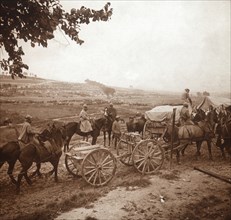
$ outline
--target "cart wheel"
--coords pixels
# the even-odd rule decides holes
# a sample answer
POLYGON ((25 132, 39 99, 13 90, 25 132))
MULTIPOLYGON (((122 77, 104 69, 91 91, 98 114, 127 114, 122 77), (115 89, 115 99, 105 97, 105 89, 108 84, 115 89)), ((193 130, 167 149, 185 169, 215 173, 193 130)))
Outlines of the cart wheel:
POLYGON ((137 144, 132 154, 132 157, 135 168, 141 173, 144 174, 149 174, 153 173, 157 170, 160 169, 164 161, 164 151, 161 146, 159 146, 155 140, 149 140, 144 140, 137 144))
POLYGON ((126 142, 126 141, 121 139, 118 143, 117 148, 117 154, 119 158, 122 163, 128 166, 132 166, 133 164, 132 157, 132 153, 134 149, 135 146, 131 144, 126 142))
POLYGON ((96 149, 87 154, 82 163, 82 176, 85 180, 85 181, 94 186, 102 186, 108 183, 113 177, 115 173, 116 169, 116 159, 114 155, 108 150, 104 148, 99 148, 101 149, 96 149))
POLYGON ((81 177, 81 164, 82 160, 79 160, 75 158, 75 156, 77 152, 79 147, 88 146, 92 145, 88 142, 86 142, 80 141, 82 142, 77 142, 76 144, 72 146, 66 154, 65 159, 65 164, 67 171, 71 174, 76 177, 81 177))

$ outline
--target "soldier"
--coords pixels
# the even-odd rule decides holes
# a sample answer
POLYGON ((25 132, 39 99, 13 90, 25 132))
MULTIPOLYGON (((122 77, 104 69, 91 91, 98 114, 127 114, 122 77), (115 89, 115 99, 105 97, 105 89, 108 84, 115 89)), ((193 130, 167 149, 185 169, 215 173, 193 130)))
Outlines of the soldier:
POLYGON ((90 117, 87 112, 88 108, 86 104, 85 105, 84 103, 83 108, 80 113, 79 115, 80 119, 80 128, 81 132, 86 133, 91 132, 93 130, 90 122, 90 117))
POLYGON ((109 115, 112 119, 114 121, 117 115, 117 110, 113 107, 113 103, 110 103, 110 105, 108 109, 108 113, 109 115))
POLYGON ((189 103, 192 107, 192 101, 189 94, 190 90, 187 88, 186 88, 184 93, 182 95, 182 99, 183 101, 189 103))
POLYGON ((186 101, 183 105, 183 106, 180 112, 180 122, 181 126, 184 125, 190 125, 194 124, 191 120, 191 116, 189 112, 188 105, 188 104, 186 101))
POLYGON ((116 116, 116 118, 112 125, 112 130, 114 137, 115 148, 117 147, 117 143, 121 136, 121 131, 120 122, 119 124, 120 117, 118 116, 116 116))
POLYGON ((21 143, 25 145, 26 145, 33 142, 33 143, 35 142, 34 138, 33 138, 35 134, 37 134, 39 133, 33 130, 31 125, 32 121, 32 116, 28 115, 26 115, 24 124, 23 125, 21 132, 18 138, 19 143, 21 143))

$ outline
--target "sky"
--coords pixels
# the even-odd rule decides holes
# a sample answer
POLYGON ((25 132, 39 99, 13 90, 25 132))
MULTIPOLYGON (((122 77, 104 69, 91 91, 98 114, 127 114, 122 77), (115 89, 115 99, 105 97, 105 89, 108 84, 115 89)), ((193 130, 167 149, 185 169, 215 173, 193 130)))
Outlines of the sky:
MULTIPOLYGON (((29 72, 36 74, 40 77, 70 82, 84 82, 87 78, 110 86, 129 87, 152 90, 174 91, 179 92, 187 88, 194 92, 213 91, 230 92, 230 79, 231 75, 230 64, 230 1, 198 0, 188 1, 110 1, 114 12, 109 22, 94 22, 81 27, 80 36, 85 42, 81 46, 72 41, 59 30, 55 34, 56 38, 48 42, 48 48, 24 46, 25 55, 22 60, 30 66, 29 72)), ((61 0, 64 9, 79 8, 83 5, 95 9, 102 9, 107 1, 73 1, 61 0)))

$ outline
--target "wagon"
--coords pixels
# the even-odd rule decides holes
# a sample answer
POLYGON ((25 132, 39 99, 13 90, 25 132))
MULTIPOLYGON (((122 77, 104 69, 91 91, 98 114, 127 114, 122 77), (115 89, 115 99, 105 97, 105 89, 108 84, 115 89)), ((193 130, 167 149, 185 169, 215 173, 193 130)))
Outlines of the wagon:
POLYGON ((112 179, 115 174, 117 166, 117 161, 120 160, 124 164, 129 166, 133 165, 137 171, 143 174, 150 174, 156 172, 162 165, 164 161, 164 151, 158 143, 154 140, 142 140, 139 134, 131 133, 124 133, 120 141, 117 146, 116 150, 117 154, 115 155, 107 148, 100 145, 91 145, 87 142, 79 142, 76 144, 74 144, 66 154, 65 159, 65 164, 68 172, 74 176, 78 177, 82 176, 85 181, 91 185, 96 186, 101 186, 105 185, 112 179))
MULTIPOLYGON (((182 105, 173 106, 171 105, 163 105, 161 106, 157 106, 151 110, 145 112, 145 117, 147 121, 146 122, 143 129, 143 139, 153 139, 157 140, 162 136, 165 130, 168 123, 172 120, 172 115, 174 107, 176 109, 176 113, 175 117, 176 121, 178 121, 180 116, 180 111, 182 107, 182 105)), ((165 139, 166 142, 169 142, 170 140, 165 139)))
MULTIPOLYGON (((66 152, 65 162, 68 172, 77 177, 82 176, 86 182, 94 186, 102 186, 108 183, 112 179, 115 174, 117 166, 117 162, 119 161, 128 166, 133 166, 140 173, 144 175, 147 174, 153 174, 162 167, 166 155, 170 152, 171 144, 167 143, 169 140, 160 141, 159 137, 163 135, 167 122, 172 119, 172 114, 174 106, 168 107, 164 106, 153 114, 146 113, 146 116, 156 120, 152 120, 147 121, 144 128, 145 132, 150 134, 149 139, 144 139, 140 134, 124 132, 121 137, 117 145, 116 154, 113 154, 109 149, 99 145, 91 145, 87 142, 79 142, 73 145, 67 153, 66 152)), ((178 149, 184 147, 184 145, 178 145, 178 142, 173 144, 174 149, 178 149)), ((182 106, 177 106, 178 111, 177 112, 176 118, 179 118, 179 110, 182 106)))

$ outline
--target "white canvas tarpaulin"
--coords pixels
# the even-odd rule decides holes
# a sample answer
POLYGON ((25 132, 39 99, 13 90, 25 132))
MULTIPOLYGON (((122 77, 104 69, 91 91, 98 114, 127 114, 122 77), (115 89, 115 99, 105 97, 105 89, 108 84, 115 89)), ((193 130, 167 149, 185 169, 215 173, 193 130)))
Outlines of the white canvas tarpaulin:
POLYGON ((150 110, 145 112, 145 118, 148 120, 159 122, 161 122, 167 120, 167 121, 172 119, 173 109, 176 108, 176 111, 175 120, 178 121, 180 116, 180 112, 183 106, 182 105, 174 106, 168 105, 165 105, 161 106, 157 106, 150 110))
POLYGON ((208 110, 210 105, 211 105, 216 108, 217 107, 222 106, 220 105, 225 105, 223 106, 227 107, 231 105, 231 99, 222 97, 209 97, 211 96, 207 97, 207 95, 197 107, 198 108, 202 109, 202 110, 206 111, 208 110))

